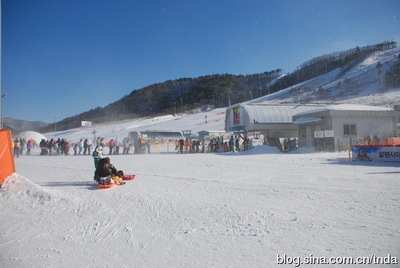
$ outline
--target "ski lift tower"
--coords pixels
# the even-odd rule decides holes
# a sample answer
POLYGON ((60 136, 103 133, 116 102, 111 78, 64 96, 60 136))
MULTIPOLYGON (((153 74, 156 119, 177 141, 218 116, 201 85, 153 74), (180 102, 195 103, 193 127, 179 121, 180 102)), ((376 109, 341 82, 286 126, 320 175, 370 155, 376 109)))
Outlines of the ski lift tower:
POLYGON ((189 136, 191 136, 192 135, 191 130, 183 130, 182 133, 184 136, 186 140, 189 136))
POLYGON ((94 141, 96 141, 96 135, 97 131, 95 130, 94 129, 92 133, 94 136, 94 141))

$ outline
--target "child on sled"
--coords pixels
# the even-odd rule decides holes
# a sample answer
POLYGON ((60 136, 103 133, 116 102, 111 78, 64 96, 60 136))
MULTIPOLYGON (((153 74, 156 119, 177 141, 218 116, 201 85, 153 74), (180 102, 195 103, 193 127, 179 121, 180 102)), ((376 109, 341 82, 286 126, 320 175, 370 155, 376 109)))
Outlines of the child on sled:
POLYGON ((98 163, 94 176, 94 180, 100 184, 114 184, 112 183, 121 184, 121 185, 126 183, 121 178, 124 174, 122 170, 117 171, 115 167, 110 163, 110 159, 111 158, 107 157, 99 160, 98 163))

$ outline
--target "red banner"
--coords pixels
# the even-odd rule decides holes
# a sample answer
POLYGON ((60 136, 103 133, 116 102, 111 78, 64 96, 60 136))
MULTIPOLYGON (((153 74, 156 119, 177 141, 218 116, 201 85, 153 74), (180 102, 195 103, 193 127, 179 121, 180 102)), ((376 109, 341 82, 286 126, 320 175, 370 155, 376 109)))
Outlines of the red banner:
POLYGON ((233 124, 234 126, 239 125, 240 125, 240 107, 235 107, 237 108, 233 108, 233 124))
POLYGON ((4 181, 4 180, 12 174, 16 172, 13 153, 11 132, 10 130, 6 130, 2 129, 4 130, 0 130, 0 186, 4 181))

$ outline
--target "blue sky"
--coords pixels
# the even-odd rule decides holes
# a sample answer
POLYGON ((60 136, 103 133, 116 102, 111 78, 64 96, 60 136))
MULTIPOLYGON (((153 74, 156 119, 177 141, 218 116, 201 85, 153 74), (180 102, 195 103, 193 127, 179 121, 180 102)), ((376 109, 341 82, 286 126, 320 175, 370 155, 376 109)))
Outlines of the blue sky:
POLYGON ((182 78, 224 73, 235 74, 248 74, 259 73, 280 68, 288 73, 311 58, 324 54, 387 41, 400 41, 400 0, 274 0, 157 0, 153 1, 119 0, 2 0, 2 90, 9 95, 3 100, 3 117, 36 121, 54 122, 115 101, 135 90, 155 83, 182 78))

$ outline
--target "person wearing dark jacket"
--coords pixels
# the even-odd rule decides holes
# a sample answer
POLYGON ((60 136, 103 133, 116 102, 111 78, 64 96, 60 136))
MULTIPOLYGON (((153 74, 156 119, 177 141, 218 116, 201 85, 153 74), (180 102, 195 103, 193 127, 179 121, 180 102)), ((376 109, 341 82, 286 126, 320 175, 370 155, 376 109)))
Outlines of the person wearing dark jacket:
POLYGON ((124 175, 122 171, 117 171, 117 169, 110 163, 110 159, 111 158, 107 157, 99 160, 96 170, 95 169, 94 180, 96 181, 100 184, 114 184, 112 183, 121 184, 125 184, 125 182, 118 176, 120 176, 124 175))
POLYGON ((46 139, 42 139, 39 145, 41 149, 41 151, 40 155, 46 155, 48 154, 47 147, 48 146, 46 141, 44 140, 46 139))
POLYGON ((85 139, 84 143, 83 144, 84 152, 83 150, 83 155, 86 155, 88 147, 88 139, 85 139))

